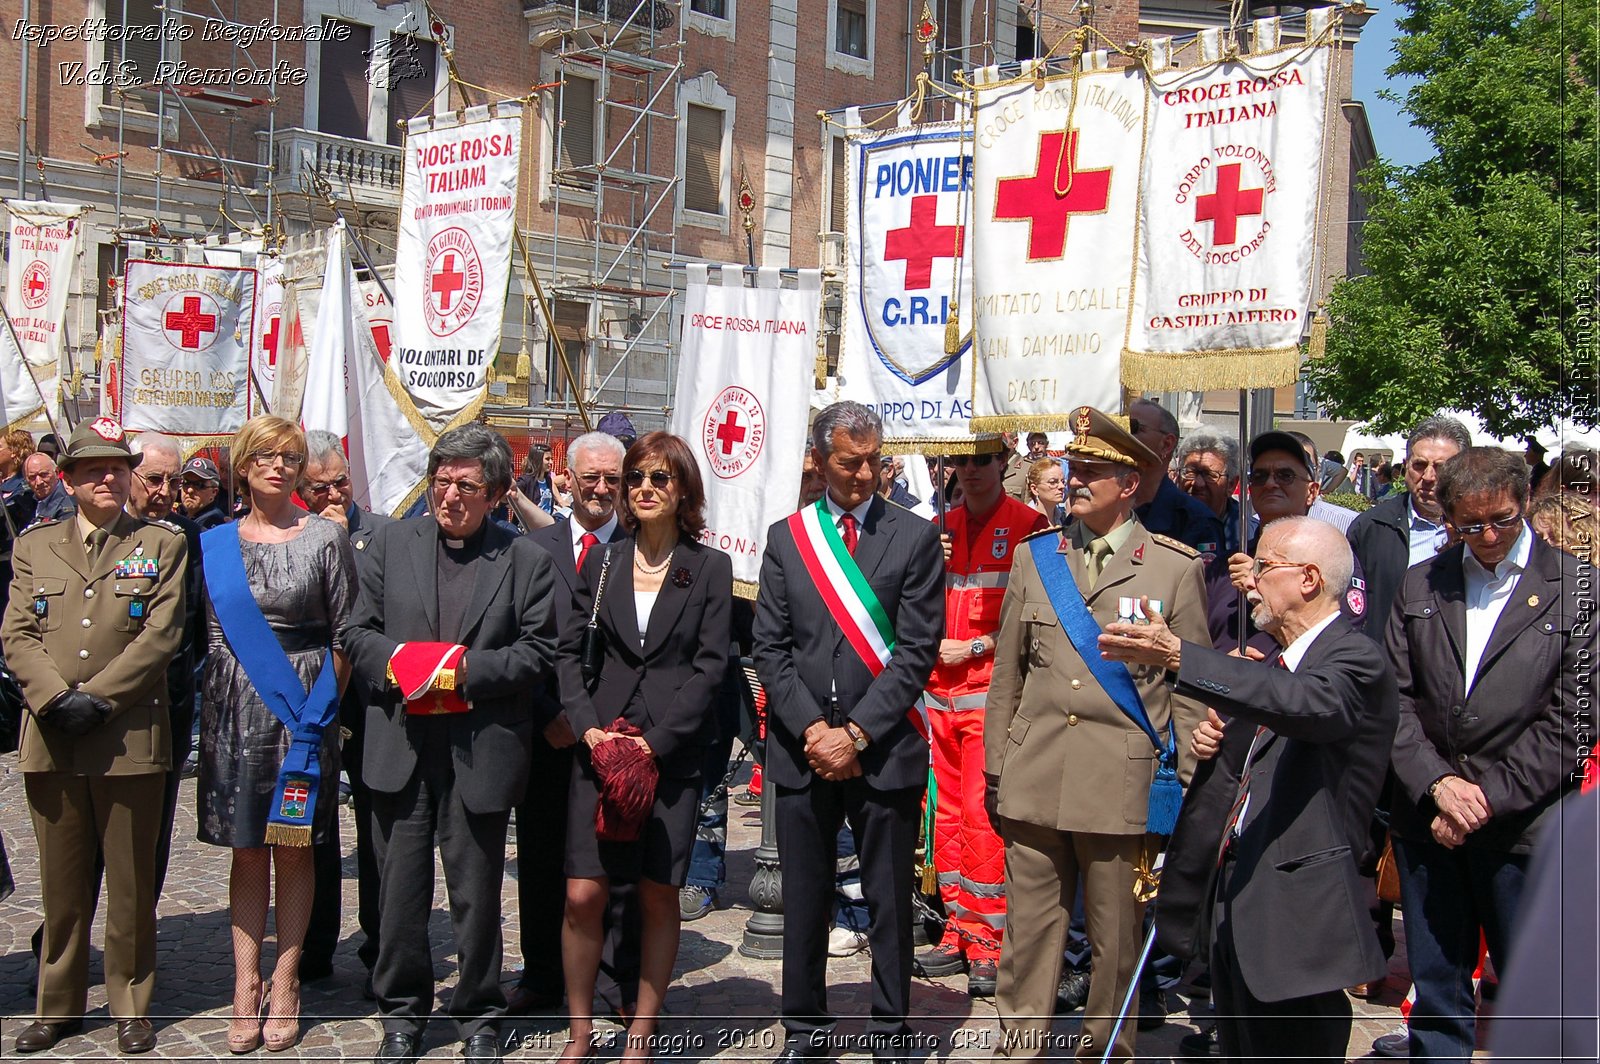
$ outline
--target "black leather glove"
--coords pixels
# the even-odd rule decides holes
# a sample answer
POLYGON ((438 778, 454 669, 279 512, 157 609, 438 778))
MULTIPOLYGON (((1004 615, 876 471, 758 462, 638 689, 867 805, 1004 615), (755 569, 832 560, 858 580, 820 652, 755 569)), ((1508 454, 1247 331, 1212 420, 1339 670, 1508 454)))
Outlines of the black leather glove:
POLYGON ((985 788, 983 804, 991 828, 998 834, 1000 825, 1000 817, 998 813, 999 782, 997 777, 985 774, 985 788))
POLYGON ((41 720, 52 727, 69 735, 80 736, 103 724, 111 716, 112 706, 103 700, 84 691, 68 689, 49 701, 40 713, 41 720))

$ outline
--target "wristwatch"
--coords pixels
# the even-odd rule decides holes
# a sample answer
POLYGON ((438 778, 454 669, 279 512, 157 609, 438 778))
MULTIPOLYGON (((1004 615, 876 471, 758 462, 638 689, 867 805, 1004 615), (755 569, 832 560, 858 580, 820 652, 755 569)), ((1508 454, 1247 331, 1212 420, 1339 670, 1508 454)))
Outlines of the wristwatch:
POLYGON ((980 638, 972 641, 970 648, 972 657, 977 658, 983 657, 986 653, 987 649, 983 640, 980 638))
POLYGON ((857 753, 865 752, 870 742, 865 733, 856 725, 852 722, 847 722, 845 728, 852 741, 853 747, 857 753))

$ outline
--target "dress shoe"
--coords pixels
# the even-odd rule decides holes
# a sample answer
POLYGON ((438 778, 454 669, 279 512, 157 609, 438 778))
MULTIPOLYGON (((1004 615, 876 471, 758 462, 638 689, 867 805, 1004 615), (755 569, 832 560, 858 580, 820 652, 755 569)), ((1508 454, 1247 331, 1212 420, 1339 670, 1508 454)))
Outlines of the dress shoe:
POLYGON ((1375 981, 1358 983, 1353 985, 1346 990, 1349 995, 1358 999, 1371 1000, 1379 996, 1384 988, 1384 980, 1380 979, 1375 981))
POLYGON ((1058 984, 1056 1006, 1057 1014, 1069 1013, 1083 1008, 1087 1001, 1090 984, 1090 974, 1088 970, 1073 969, 1064 972, 1058 984))
POLYGON ((492 1032, 480 1032, 467 1038, 463 1041, 460 1055, 462 1060, 471 1062, 498 1061, 501 1057, 497 1035, 492 1032))
POLYGON ((32 1053, 46 1051, 54 1047, 61 1038, 80 1033, 83 1028, 82 1019, 53 1023, 33 1022, 20 1031, 15 1040, 15 1050, 19 1053, 32 1053))
POLYGON ((414 1034, 402 1033, 394 1033, 383 1036, 373 1064, 415 1064, 420 1054, 420 1037, 414 1034))
POLYGON ((968 985, 968 996, 975 998, 991 998, 995 996, 997 985, 997 961, 992 958, 980 958, 969 962, 968 985))
POLYGON ((550 1010, 560 1007, 564 1000, 564 990, 558 989, 533 987, 517 984, 506 995, 508 1013, 516 1015, 550 1010))
POLYGON ((1378 1037, 1372 1042, 1372 1052, 1375 1056, 1394 1059, 1408 1059, 1410 1054, 1408 1029, 1404 1024, 1389 1033, 1378 1037))
POLYGON ((967 963, 958 942, 948 937, 935 946, 916 955, 913 960, 913 967, 916 974, 925 978, 936 978, 958 974, 966 970, 967 963))
POLYGON ((827 1059, 819 1053, 808 1052, 807 1046, 799 1044, 788 1044, 774 1059, 773 1064, 822 1064, 827 1059))
POLYGON ((151 1052, 157 1045, 157 1036, 150 1020, 142 1018, 117 1021, 117 1045, 120 1052, 129 1055, 151 1052))
POLYGON ((1214 1024, 1196 1032, 1183 1036, 1179 1041, 1180 1058, 1184 1060, 1203 1060, 1214 1056, 1217 1045, 1217 1030, 1214 1024))
POLYGON ((1140 1031, 1150 1031, 1158 1029, 1164 1024, 1168 1013, 1166 997, 1164 990, 1157 988, 1153 990, 1141 990, 1139 994, 1139 1013, 1135 1027, 1140 1031))

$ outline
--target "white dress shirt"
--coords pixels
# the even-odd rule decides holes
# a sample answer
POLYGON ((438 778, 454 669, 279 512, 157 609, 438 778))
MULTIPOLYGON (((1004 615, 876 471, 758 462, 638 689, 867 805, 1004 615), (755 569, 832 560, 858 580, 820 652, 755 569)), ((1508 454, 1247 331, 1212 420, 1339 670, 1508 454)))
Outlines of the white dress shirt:
POLYGON ((1479 563, 1469 548, 1465 552, 1463 567, 1466 598, 1466 645, 1464 659, 1465 691, 1470 693, 1485 650, 1503 609, 1512 596, 1531 555, 1533 535, 1524 523, 1518 526, 1518 540, 1508 555, 1491 572, 1479 563))
POLYGON ((1283 666, 1290 671, 1294 672, 1312 644, 1320 634, 1342 615, 1339 610, 1335 611, 1303 633, 1284 649, 1282 653, 1283 666))
POLYGON ((1435 523, 1418 514, 1413 503, 1408 499, 1407 504, 1409 553, 1408 567, 1431 560, 1445 544, 1447 540, 1446 531, 1442 523, 1435 523))
MULTIPOLYGON (((582 551, 582 537, 590 531, 574 520, 569 520, 569 530, 571 537, 573 556, 575 563, 582 551)), ((614 511, 610 518, 601 526, 593 531, 600 544, 605 544, 611 539, 618 524, 617 516, 614 511)))
MULTIPOLYGON (((826 493, 824 497, 826 506, 832 516, 836 528, 842 534, 841 520, 846 511, 831 497, 831 493, 826 493)), ((874 496, 869 496, 867 500, 849 511, 855 517, 858 536, 864 528, 865 517, 871 505, 874 496)))

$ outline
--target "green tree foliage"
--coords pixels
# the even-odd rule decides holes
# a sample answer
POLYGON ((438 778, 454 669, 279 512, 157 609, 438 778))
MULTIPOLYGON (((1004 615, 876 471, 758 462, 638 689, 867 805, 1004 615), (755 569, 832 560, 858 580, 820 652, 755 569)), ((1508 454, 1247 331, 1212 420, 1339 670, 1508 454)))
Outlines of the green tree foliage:
POLYGON ((1414 168, 1379 163, 1367 171, 1362 185, 1370 204, 1362 246, 1367 274, 1338 282, 1330 296, 1327 354, 1306 366, 1312 391, 1341 417, 1373 420, 1380 431, 1399 431, 1443 407, 1473 410, 1499 436, 1525 435, 1561 415, 1595 425, 1594 299, 1597 262, 1597 73, 1597 10, 1592 0, 1530 4, 1516 0, 1399 0, 1406 11, 1389 74, 1419 78, 1402 102, 1415 127, 1432 139, 1437 155, 1414 168))

